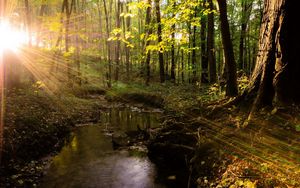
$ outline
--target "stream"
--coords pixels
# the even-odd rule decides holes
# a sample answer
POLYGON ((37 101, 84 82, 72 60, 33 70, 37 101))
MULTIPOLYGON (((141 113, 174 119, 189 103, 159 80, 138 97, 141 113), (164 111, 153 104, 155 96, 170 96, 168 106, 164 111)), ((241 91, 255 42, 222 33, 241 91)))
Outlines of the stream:
POLYGON ((117 134, 122 136, 128 134, 138 132, 137 130, 144 130, 148 128, 154 128, 159 126, 159 122, 160 112, 143 112, 137 108, 132 107, 128 108, 110 109, 100 114, 100 123, 78 126, 72 133, 69 140, 57 155, 53 157, 51 165, 46 171, 41 183, 40 187, 47 188, 57 187, 61 188, 78 187, 89 188, 87 187, 138 188, 183 187, 177 182, 176 173, 166 168, 160 169, 153 163, 148 158, 145 150, 141 149, 136 150, 126 149, 116 149, 112 141, 113 135, 117 134))

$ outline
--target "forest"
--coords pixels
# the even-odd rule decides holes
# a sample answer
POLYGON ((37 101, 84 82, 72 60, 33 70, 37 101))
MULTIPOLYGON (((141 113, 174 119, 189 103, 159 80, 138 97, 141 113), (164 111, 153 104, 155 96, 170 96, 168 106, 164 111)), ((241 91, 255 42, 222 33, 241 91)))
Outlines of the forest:
POLYGON ((164 188, 223 187, 233 188, 280 187, 285 188, 300 187, 300 86, 299 82, 300 66, 298 55, 300 51, 300 37, 298 27, 297 1, 288 0, 74 0, 0 0, 0 187, 85 187, 164 188))

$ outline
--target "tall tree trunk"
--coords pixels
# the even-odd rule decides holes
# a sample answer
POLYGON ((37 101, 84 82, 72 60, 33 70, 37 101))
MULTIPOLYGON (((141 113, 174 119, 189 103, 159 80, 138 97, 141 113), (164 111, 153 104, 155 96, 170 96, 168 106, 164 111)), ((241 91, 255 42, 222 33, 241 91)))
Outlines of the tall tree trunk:
MULTIPOLYGON (((126 79, 129 83, 130 79, 130 47, 127 45, 126 44, 125 50, 125 54, 126 70, 126 79)), ((131 23, 131 18, 129 15, 126 19, 126 30, 129 34, 130 31, 131 23)), ((130 11, 127 5, 126 8, 127 13, 130 13, 130 11)))
POLYGON ((165 54, 165 77, 167 81, 169 78, 169 54, 167 51, 165 54))
MULTIPOLYGON (((207 83, 209 82, 208 69, 207 50, 206 45, 207 44, 206 39, 207 34, 206 30, 207 22, 207 18, 204 16, 202 16, 200 22, 201 28, 200 32, 201 46, 201 69, 202 67, 201 76, 201 83, 207 83)), ((206 9, 206 4, 205 6, 206 0, 204 0, 202 3, 202 9, 206 9)))
MULTIPOLYGON (((193 26, 192 45, 192 55, 191 59, 192 63, 192 83, 196 83, 197 79, 197 72, 196 68, 197 70, 196 61, 196 33, 197 27, 195 26, 193 26)), ((195 15, 193 16, 196 16, 196 12, 195 15)))
POLYGON ((74 29, 76 33, 75 38, 75 61, 77 74, 76 77, 77 77, 76 82, 80 85, 82 84, 81 71, 80 54, 79 37, 79 28, 80 18, 78 17, 79 9, 78 11, 79 4, 78 6, 78 1, 74 3, 74 12, 76 16, 75 22, 74 25, 75 28, 74 29))
POLYGON ((246 67, 244 59, 245 51, 245 44, 246 34, 248 23, 250 17, 252 6, 252 2, 248 2, 248 0, 242 0, 241 25, 240 37, 239 48, 239 69, 240 69, 244 70, 246 67))
MULTIPOLYGON (((172 28, 172 37, 171 35, 172 39, 171 52, 171 78, 172 82, 176 83, 175 82, 175 31, 176 33, 175 28, 175 24, 173 24, 171 28, 172 28)), ((174 9, 176 6, 176 4, 174 0, 172 7, 173 6, 174 9)), ((175 17, 174 13, 173 16, 174 17, 175 17)))
POLYGON ((183 84, 185 80, 184 79, 184 73, 185 69, 184 64, 184 51, 182 48, 181 53, 181 76, 182 82, 183 84))
MULTIPOLYGON (((160 4, 160 0, 155 0, 156 16, 156 20, 158 25, 157 28, 158 41, 158 45, 162 45, 160 44, 162 41, 162 30, 161 19, 160 4)), ((159 57, 159 63, 160 77, 160 81, 162 84, 165 80, 164 66, 164 62, 163 53, 161 49, 160 49, 158 53, 159 57)))
MULTIPOLYGON (((62 41, 63 35, 63 27, 61 26, 59 30, 58 37, 56 41, 54 49, 55 49, 53 57, 53 63, 51 67, 49 72, 51 73, 49 74, 53 74, 53 73, 58 71, 59 65, 58 60, 57 60, 60 53, 60 49, 59 51, 58 48, 60 45, 62 41)), ((64 22, 64 12, 66 8, 67 4, 66 6, 67 0, 64 0, 62 3, 61 11, 60 16, 60 22, 62 26, 64 22)))
MULTIPOLYGON (((101 38, 99 43, 99 50, 104 56, 105 52, 105 42, 104 44, 102 37, 103 39, 103 32, 102 28, 103 26, 102 17, 102 13, 100 5, 100 1, 98 0, 97 5, 98 18, 99 26, 98 31, 99 29, 99 34, 101 38)), ((102 55, 100 58, 100 62, 102 59, 102 55)))
POLYGON ((72 11, 74 0, 72 0, 71 5, 69 5, 69 1, 67 0, 65 0, 66 2, 65 6, 66 14, 65 32, 65 51, 68 52, 69 52, 70 40, 70 35, 69 37, 70 33, 69 31, 70 29, 70 19, 72 11))
MULTIPOLYGON (((207 51, 208 55, 209 71, 209 75, 210 83, 214 83, 217 81, 216 68, 215 50, 214 33, 214 13, 212 12, 208 14, 208 23, 207 42, 207 51)), ((208 0, 209 5, 209 9, 212 11, 214 9, 212 0, 208 0)))
POLYGON ((106 40, 107 54, 108 72, 106 74, 107 81, 107 85, 110 89, 112 85, 111 76, 112 71, 111 56, 111 50, 110 41, 108 41, 108 39, 110 36, 109 21, 109 17, 107 9, 106 0, 103 0, 104 10, 105 14, 106 28, 106 38, 107 36, 106 40))
POLYGON ((235 61, 233 47, 231 39, 230 32, 229 24, 227 16, 227 2, 224 0, 217 0, 219 6, 221 27, 222 39, 222 41, 224 49, 224 53, 226 68, 226 85, 227 83, 226 90, 226 95, 229 96, 236 96, 238 93, 237 80, 236 67, 236 63, 235 61))
POLYGON ((297 1, 287 0, 266 0, 264 6, 264 11, 260 33, 259 49, 258 52, 255 69, 251 78, 251 83, 248 89, 248 95, 258 90, 257 96, 253 107, 252 111, 256 111, 261 107, 272 104, 274 97, 278 102, 287 103, 300 103, 300 86, 298 82, 300 73, 300 67, 298 55, 300 50, 300 36, 298 32, 297 24, 299 12, 297 4, 297 1))
POLYGON ((145 39, 144 54, 144 59, 146 71, 146 80, 145 84, 148 85, 149 85, 150 79, 150 60, 151 56, 150 55, 150 51, 147 50, 147 48, 150 44, 150 40, 148 40, 148 37, 152 34, 151 19, 152 6, 152 2, 153 1, 149 0, 147 1, 148 5, 146 12, 145 27, 146 36, 145 39))
POLYGON ((24 4, 25 4, 26 20, 26 26, 28 34, 28 45, 31 46, 32 46, 32 39, 31 24, 31 16, 29 4, 28 0, 25 0, 24 4))
POLYGON ((39 46, 41 39, 41 34, 42 36, 41 32, 42 28, 41 29, 42 23, 42 17, 43 17, 47 6, 43 0, 42 3, 42 4, 40 9, 38 22, 37 31, 37 37, 36 42, 37 40, 37 45, 39 46))
MULTIPOLYGON (((65 6, 66 14, 65 32, 65 50, 68 54, 69 51, 70 45, 70 20, 74 3, 75 0, 71 0, 71 2, 70 6, 68 0, 65 0, 66 2, 65 6)), ((67 60, 67 71, 68 81, 71 81, 72 77, 71 69, 72 71, 70 60, 67 60)))
MULTIPOLYGON (((4 62, 3 51, 0 51, 0 103, 1 107, 0 116, 0 167, 2 163, 3 150, 4 144, 3 140, 4 132, 4 111, 5 113, 4 106, 4 85, 4 71, 5 67, 4 66, 4 62)), ((6 0, 1 0, 0 3, 0 16, 1 18, 5 17, 6 10, 6 6, 7 4, 6 0)))
POLYGON ((175 40, 174 42, 175 37, 175 33, 172 33, 172 39, 173 39, 171 47, 171 80, 174 84, 176 79, 175 68, 175 46, 174 44, 175 40))
MULTIPOLYGON (((115 53, 115 61, 116 65, 115 76, 115 81, 118 81, 119 79, 120 60, 120 38, 119 40, 120 34, 118 34, 117 37, 118 38, 116 42, 115 53)), ((120 0, 117 0, 116 5, 116 28, 118 28, 118 30, 121 26, 120 12, 121 4, 120 0)))
MULTIPOLYGON (((193 36, 192 43, 192 56, 191 58, 192 62, 192 83, 196 83, 197 81, 197 70, 196 55, 196 34, 197 28, 194 24, 193 29, 193 33, 192 38, 193 36)), ((197 15, 197 8, 195 8, 195 12, 194 17, 198 16, 197 15)))

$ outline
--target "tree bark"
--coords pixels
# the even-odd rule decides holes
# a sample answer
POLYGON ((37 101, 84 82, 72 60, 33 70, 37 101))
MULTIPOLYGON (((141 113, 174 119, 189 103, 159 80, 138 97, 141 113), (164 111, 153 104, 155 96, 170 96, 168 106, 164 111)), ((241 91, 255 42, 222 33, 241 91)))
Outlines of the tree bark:
POLYGON ((38 21, 37 28, 38 26, 37 31, 37 40, 36 38, 38 47, 39 45, 41 40, 42 32, 41 33, 42 27, 41 29, 42 25, 42 20, 41 18, 43 17, 46 10, 47 6, 44 1, 43 1, 40 8, 38 21))
POLYGON ((185 82, 184 75, 185 70, 184 63, 184 51, 182 48, 181 53, 181 79, 183 84, 185 82))
MULTIPOLYGON (((126 70, 126 79, 129 83, 130 79, 130 47, 126 45, 125 50, 125 54, 126 70)), ((126 19, 126 31, 129 32, 130 32, 131 22, 131 18, 129 15, 126 19)), ((130 13, 128 6, 126 6, 126 9, 127 13, 130 13)))
MULTIPOLYGON (((71 0, 71 4, 69 6, 69 1, 67 0, 65 0, 66 19, 65 28, 65 50, 68 54, 70 46, 70 20, 74 3, 75 0, 71 0)), ((70 60, 67 60, 67 71, 68 81, 71 81, 72 79, 72 75, 71 71, 72 71, 70 60)))
MULTIPOLYGON (((196 83, 197 79, 197 72, 196 68, 197 70, 196 61, 196 33, 197 27, 195 26, 193 26, 192 45, 192 54, 191 58, 192 68, 192 83, 196 83)), ((194 16, 196 16, 195 14, 194 16)))
POLYGON ((224 0, 217 0, 219 5, 221 28, 222 37, 222 41, 224 49, 224 53, 226 68, 226 85, 227 83, 226 90, 226 95, 229 96, 236 96, 238 93, 237 81, 236 66, 234 55, 233 47, 230 34, 230 30, 227 15, 227 2, 224 0))
POLYGON ((249 95, 258 92, 252 109, 253 113, 262 107, 273 104, 274 99, 278 102, 286 104, 295 103, 300 104, 300 84, 298 83, 300 72, 300 67, 298 55, 300 48, 299 44, 300 42, 300 35, 298 34, 297 23, 298 12, 297 7, 297 2, 290 0, 266 0, 264 6, 264 10, 260 34, 259 48, 257 58, 256 64, 247 93, 249 95))
POLYGON ((111 56, 110 41, 108 41, 108 39, 110 36, 109 21, 109 17, 107 9, 106 0, 103 0, 104 10, 105 14, 106 28, 106 34, 107 40, 106 38, 107 55, 108 71, 106 74, 107 82, 108 89, 109 88, 111 88, 112 84, 111 77, 112 69, 111 56))
MULTIPOLYGON (((160 4, 160 0, 155 0, 156 16, 156 20, 158 25, 157 28, 158 42, 158 44, 159 46, 162 41, 162 30, 161 21, 160 4)), ((159 63, 160 77, 160 81, 161 83, 165 82, 164 64, 164 62, 163 53, 161 49, 160 49, 158 53, 159 57, 159 63)))
POLYGON ((80 58, 80 54, 79 37, 79 32, 80 32, 79 28, 80 18, 78 17, 79 13, 78 6, 79 8, 78 2, 75 2, 74 5, 74 12, 76 16, 74 26, 75 27, 74 29, 76 33, 75 38, 75 55, 74 59, 76 66, 77 71, 76 69, 77 74, 76 77, 76 81, 81 87, 82 83, 81 66, 80 58))
MULTIPOLYGON (((215 83, 217 80, 216 65, 215 52, 214 33, 214 13, 212 12, 208 14, 208 24, 207 43, 208 60, 209 66, 209 79, 210 83, 215 83)), ((209 9, 212 11, 214 9, 212 0, 208 0, 209 5, 209 9)))
POLYGON ((244 70, 245 70, 247 66, 246 67, 244 59, 245 51, 245 45, 246 33, 248 25, 248 22, 250 18, 251 13, 250 13, 252 9, 252 2, 248 2, 248 0, 242 0, 241 25, 240 37, 239 48, 239 69, 244 70))
POLYGON ((28 39, 28 44, 31 48, 32 44, 32 39, 31 34, 32 36, 31 25, 31 20, 30 9, 28 0, 25 0, 24 2, 25 6, 26 20, 26 24, 28 39))
POLYGON ((145 39, 146 43, 145 41, 144 51, 145 55, 144 55, 145 60, 144 60, 146 68, 146 80, 145 84, 148 85, 149 85, 150 79, 150 60, 151 56, 150 55, 150 51, 147 51, 147 48, 150 44, 150 40, 148 40, 148 37, 152 34, 151 19, 152 1, 150 0, 147 1, 148 5, 148 6, 146 10, 145 28, 146 35, 145 39))
MULTIPOLYGON (((172 38, 171 53, 171 79, 174 84, 175 82, 176 77, 175 74, 175 31, 176 33, 175 28, 175 24, 173 24, 171 28, 172 28, 172 38)), ((175 0, 172 5, 175 10, 176 5, 175 0)), ((173 14, 172 16, 174 19, 175 15, 175 14, 173 14)))
MULTIPOLYGON (((115 75, 115 81, 118 81, 119 79, 120 60, 120 46, 121 44, 119 39, 120 35, 119 33, 117 36, 118 38, 116 42, 115 53, 115 60, 116 64, 115 75)), ((120 0, 117 0, 116 5, 116 28, 120 28, 121 26, 120 12, 121 4, 120 0)))
MULTIPOLYGON (((2 163, 2 159, 4 143, 3 141, 4 131, 4 111, 5 113, 4 106, 4 85, 5 84, 4 77, 4 69, 5 69, 3 61, 4 61, 3 53, 4 52, 0 51, 0 76, 0 87, 1 85, 0 92, 0 102, 1 106, 0 117, 0 166, 2 163)), ((1 18, 5 16, 6 10, 6 4, 7 4, 6 0, 2 0, 1 2, 0 0, 0 16, 1 18)))
MULTIPOLYGON (((200 23, 201 27, 200 33, 201 45, 201 66, 202 70, 201 77, 201 83, 207 83, 209 82, 208 69, 207 50, 206 45, 207 43, 206 36, 207 31, 206 30, 207 21, 206 17, 202 16, 201 19, 200 23)), ((205 2, 206 4, 206 0, 204 0, 202 4, 203 4, 203 9, 206 9, 205 2)))

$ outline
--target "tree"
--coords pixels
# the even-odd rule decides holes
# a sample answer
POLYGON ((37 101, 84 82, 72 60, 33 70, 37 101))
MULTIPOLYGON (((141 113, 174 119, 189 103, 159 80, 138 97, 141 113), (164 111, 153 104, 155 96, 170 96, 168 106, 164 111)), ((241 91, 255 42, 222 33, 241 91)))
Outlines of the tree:
POLYGON ((107 86, 110 88, 112 86, 111 79, 112 75, 110 74, 112 74, 112 70, 111 55, 111 48, 110 41, 108 40, 110 37, 109 17, 107 7, 106 0, 103 0, 104 11, 105 15, 106 31, 106 37, 107 41, 106 39, 107 55, 108 71, 106 74, 107 82, 107 86))
MULTIPOLYGON (((65 28, 65 49, 66 53, 69 53, 70 47, 70 21, 73 8, 75 0, 71 0, 71 4, 70 5, 68 0, 64 0, 65 2, 66 19, 65 28)), ((71 65, 69 61, 67 61, 67 73, 69 81, 72 79, 71 72, 71 65)))
POLYGON ((228 19, 227 16, 227 2, 224 0, 217 0, 219 6, 220 16, 221 29, 222 37, 222 41, 224 49, 225 62, 226 72, 226 85, 227 83, 226 90, 226 95, 229 96, 236 96, 238 93, 237 79, 236 68, 236 64, 234 56, 233 46, 232 44, 230 32, 228 19))
MULTIPOLYGON (((196 83, 197 79, 197 73, 196 58, 196 32, 197 28, 195 24, 193 27, 192 36, 192 52, 191 56, 192 68, 192 83, 196 83)), ((196 9, 195 12, 194 17, 196 17, 196 11, 197 13, 196 9)))
MULTIPOLYGON (((176 33, 175 29, 176 29, 175 23, 173 24, 172 24, 171 28, 172 32, 171 36, 172 40, 171 49, 171 78, 172 82, 176 83, 175 82, 176 77, 175 74, 175 31, 176 33)), ((176 3, 175 0, 172 4, 173 9, 177 8, 176 7, 176 3)), ((173 12, 172 18, 175 18, 175 14, 173 12)))
POLYGON ((26 24, 28 35, 28 45, 31 46, 32 44, 32 39, 31 34, 32 36, 31 29, 31 20, 30 9, 28 0, 26 0, 24 1, 25 7, 26 20, 26 24))
MULTIPOLYGON (((115 77, 115 81, 118 81, 119 80, 120 58, 120 50, 121 44, 119 38, 120 38, 120 34, 118 32, 117 36, 118 38, 116 42, 117 43, 115 47, 115 60, 116 64, 115 77)), ((121 26, 121 22, 120 15, 121 4, 120 0, 117 0, 116 5, 116 27, 118 30, 121 26)))
POLYGON ((153 1, 149 0, 147 1, 148 5, 146 10, 145 27, 146 35, 145 39, 146 39, 144 50, 144 54, 145 52, 143 59, 144 62, 142 64, 145 62, 146 66, 146 85, 149 85, 150 79, 150 51, 147 50, 147 48, 150 44, 150 40, 148 38, 152 33, 151 20, 152 2, 153 1))
POLYGON ((254 112, 260 108, 272 104, 274 100, 278 102, 287 104, 294 103, 300 104, 300 84, 298 83, 300 72, 300 67, 298 55, 300 48, 299 44, 300 42, 300 37, 297 26, 298 17, 297 2, 290 0, 266 0, 264 4, 264 11, 260 33, 259 48, 255 69, 252 75, 250 85, 247 91, 247 96, 253 96, 253 93, 257 93, 252 112, 254 112))
POLYGON ((252 0, 249 3, 249 0, 242 0, 241 5, 242 9, 241 14, 241 25, 239 50, 239 69, 245 69, 244 54, 245 56, 245 41, 247 28, 251 13, 252 5, 253 4, 252 0))
MULTIPOLYGON (((3 115, 4 109, 4 104, 3 106, 4 100, 4 88, 3 90, 4 82, 4 63, 2 63, 4 59, 3 58, 3 53, 4 52, 0 51, 0 85, 2 89, 0 91, 0 103, 1 107, 0 116, 0 166, 2 163, 2 156, 4 143, 3 140, 4 131, 3 133, 4 127, 4 122, 3 124, 4 118, 4 113, 3 115)), ((0 1, 0 18, 2 18, 5 16, 6 6, 6 0, 2 1, 0 1)))
POLYGON ((215 41, 214 34, 214 15, 213 11, 214 9, 212 0, 208 0, 210 12, 208 15, 208 24, 207 43, 207 51, 208 55, 209 71, 209 75, 210 83, 215 83, 217 80, 216 66, 215 51, 215 44, 214 39, 215 41))
MULTIPOLYGON (((201 46, 201 66, 202 70, 201 77, 201 83, 208 83, 208 65, 207 56, 206 39, 206 30, 207 20, 205 15, 202 15, 200 22, 201 28, 200 32, 201 46)), ((206 0, 203 0, 202 7, 203 10, 205 10, 206 6, 205 7, 206 0)))
MULTIPOLYGON (((162 40, 162 30, 161 19, 160 4, 160 0, 155 0, 156 15, 157 27, 158 43, 159 46, 163 44, 161 44, 162 40)), ((159 54, 159 63, 160 77, 160 81, 162 84, 165 80, 164 65, 164 63, 163 53, 162 49, 159 49, 158 56, 159 54)))
MULTIPOLYGON (((128 45, 126 45, 125 50, 125 54, 126 70, 126 79, 129 83, 130 79, 130 46, 128 45)), ((125 21, 127 23, 122 25, 127 25, 126 26, 126 31, 124 35, 125 38, 126 32, 129 33, 130 32, 131 24, 131 17, 129 16, 128 15, 125 21)), ((126 6, 126 12, 129 13, 130 13, 128 6, 126 6)), ((130 38, 129 41, 130 43, 130 38)))

